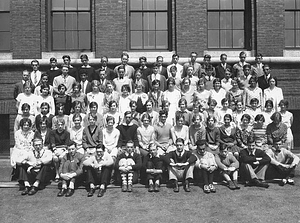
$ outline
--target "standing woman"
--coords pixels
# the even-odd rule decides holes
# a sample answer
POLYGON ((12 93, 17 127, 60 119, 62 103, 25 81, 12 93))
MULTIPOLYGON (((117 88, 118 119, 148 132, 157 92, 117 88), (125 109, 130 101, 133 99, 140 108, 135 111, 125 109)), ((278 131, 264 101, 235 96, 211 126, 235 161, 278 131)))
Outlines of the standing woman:
POLYGON ((110 116, 107 116, 106 120, 106 124, 105 128, 102 129, 103 137, 103 144, 106 150, 112 157, 115 162, 118 152, 117 146, 120 134, 120 131, 116 128, 114 127, 115 123, 115 121, 114 117, 110 116))
POLYGON ((270 77, 268 81, 269 85, 269 87, 268 88, 264 90, 264 99, 265 101, 270 100, 274 101, 273 102, 275 111, 280 111, 280 106, 279 104, 282 99, 283 101, 283 93, 281 88, 277 87, 277 78, 275 77, 270 77))
POLYGON ((81 153, 82 154, 84 154, 84 150, 82 145, 83 131, 84 127, 82 125, 82 118, 80 114, 76 113, 75 113, 72 118, 73 126, 70 130, 70 140, 76 143, 76 145, 77 151, 81 153))
POLYGON ((213 100, 212 99, 216 100, 217 104, 216 107, 217 109, 221 109, 222 108, 222 104, 221 102, 223 98, 226 98, 226 90, 222 88, 221 84, 221 80, 219 78, 215 78, 213 82, 213 89, 210 90, 210 96, 209 100, 213 100))
POLYGON ((293 115, 291 112, 287 111, 289 105, 288 101, 283 99, 279 102, 280 112, 280 113, 282 117, 282 123, 284 123, 287 127, 287 137, 286 144, 288 149, 291 150, 294 148, 293 135, 291 129, 291 127, 293 123, 293 115))
POLYGON ((243 99, 243 103, 245 107, 245 108, 250 107, 251 107, 251 99, 256 98, 258 99, 258 107, 262 107, 261 106, 263 102, 263 96, 262 89, 258 87, 257 82, 257 78, 255 77, 251 77, 249 81, 249 87, 245 88, 244 93, 243 99))

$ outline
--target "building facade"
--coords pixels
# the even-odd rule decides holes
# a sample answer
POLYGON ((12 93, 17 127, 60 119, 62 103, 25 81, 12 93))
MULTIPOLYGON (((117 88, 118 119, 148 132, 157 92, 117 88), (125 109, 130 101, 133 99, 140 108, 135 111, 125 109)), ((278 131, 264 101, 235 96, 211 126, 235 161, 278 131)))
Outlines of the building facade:
POLYGON ((291 107, 295 112, 300 109, 299 97, 300 83, 299 79, 300 59, 300 0, 149 0, 1 0, 0 9, 0 121, 5 125, 0 141, 13 146, 13 122, 16 114, 15 103, 13 99, 13 85, 21 79, 21 70, 26 69, 31 69, 29 61, 36 58, 41 61, 41 71, 47 71, 49 58, 53 56, 60 59, 63 54, 70 54, 75 66, 80 64, 76 61, 82 53, 88 54, 96 67, 100 57, 104 55, 117 60, 124 51, 129 53, 131 62, 135 65, 139 56, 147 56, 152 63, 157 55, 163 55, 166 63, 170 61, 172 53, 177 52, 181 58, 180 63, 186 62, 190 52, 197 51, 200 58, 207 53, 211 55, 214 63, 218 62, 220 53, 226 53, 232 62, 237 61, 239 52, 244 50, 252 61, 256 53, 262 53, 271 66, 273 75, 279 78, 279 86, 283 88, 284 96, 290 101, 291 107))

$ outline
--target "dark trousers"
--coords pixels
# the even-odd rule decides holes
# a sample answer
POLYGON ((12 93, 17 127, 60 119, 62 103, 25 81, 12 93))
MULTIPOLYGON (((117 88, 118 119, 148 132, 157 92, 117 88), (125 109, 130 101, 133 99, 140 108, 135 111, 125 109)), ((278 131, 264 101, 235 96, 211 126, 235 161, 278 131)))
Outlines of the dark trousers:
POLYGON ((27 170, 29 166, 28 164, 23 164, 16 167, 19 173, 19 181, 27 181, 32 184, 34 182, 39 179, 40 183, 46 183, 48 178, 50 177, 46 175, 50 173, 51 166, 50 168, 50 165, 42 165, 38 172, 37 170, 36 172, 33 168, 30 170, 30 173, 27 172, 27 170))
POLYGON ((85 166, 84 169, 84 171, 86 175, 86 183, 88 184, 92 183, 95 185, 99 185, 103 184, 106 186, 109 184, 111 176, 112 167, 108 167, 104 166, 101 168, 101 170, 96 169, 90 166, 85 166))
MULTIPOLYGON (((163 166, 163 161, 160 161, 155 163, 150 160, 146 163, 146 169, 155 169, 162 170, 163 166)), ((160 182, 162 178, 162 174, 161 173, 157 174, 152 174, 146 173, 146 178, 148 182, 151 178, 153 181, 160 180, 160 182)))
POLYGON ((215 172, 210 173, 210 172, 204 169, 199 169, 197 168, 195 172, 198 176, 197 175, 198 180, 204 183, 204 185, 212 184, 213 183, 214 173, 215 172))

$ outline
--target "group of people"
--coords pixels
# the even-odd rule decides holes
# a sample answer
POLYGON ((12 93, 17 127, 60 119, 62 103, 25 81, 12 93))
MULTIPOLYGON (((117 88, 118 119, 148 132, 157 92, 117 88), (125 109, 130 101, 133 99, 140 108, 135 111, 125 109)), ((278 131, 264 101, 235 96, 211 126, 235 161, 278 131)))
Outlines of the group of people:
POLYGON ((15 121, 15 145, 11 153, 11 163, 14 169, 14 176, 24 188, 22 195, 34 195, 42 185, 51 179, 51 173, 54 172, 53 180, 63 183, 57 196, 73 196, 76 182, 85 182, 90 198, 98 187, 98 197, 104 196, 108 183, 120 184, 123 192, 131 192, 134 184, 140 181, 148 186, 148 192, 158 192, 163 181, 174 187, 174 192, 179 192, 178 182, 182 181, 185 192, 191 192, 190 183, 202 182, 204 193, 217 192, 213 183, 215 172, 223 177, 230 189, 239 189, 238 178, 250 186, 258 186, 267 188, 266 175, 280 179, 280 185, 294 184, 292 177, 300 159, 290 151, 293 149, 293 137, 291 129, 293 122, 293 115, 288 110, 288 101, 284 99, 281 88, 277 87, 277 78, 271 75, 270 65, 262 64, 263 57, 260 53, 256 57, 256 63, 251 65, 246 62, 246 52, 240 52, 240 61, 232 66, 226 63, 227 54, 220 54, 221 63, 213 68, 210 55, 204 55, 202 64, 197 62, 197 52, 191 52, 189 62, 182 65, 178 63, 179 55, 173 53, 171 65, 163 67, 163 56, 158 56, 155 63, 149 69, 146 57, 139 57, 140 66, 136 69, 128 64, 129 56, 126 52, 121 54, 121 64, 112 69, 108 67, 108 57, 102 57, 100 66, 97 70, 90 66, 88 56, 84 54, 80 57, 82 65, 78 70, 72 66, 70 56, 63 56, 64 65, 58 69, 56 58, 50 58, 50 69, 44 73, 40 72, 38 59, 31 61, 32 73, 24 69, 22 81, 16 84, 14 92, 18 114, 15 121))

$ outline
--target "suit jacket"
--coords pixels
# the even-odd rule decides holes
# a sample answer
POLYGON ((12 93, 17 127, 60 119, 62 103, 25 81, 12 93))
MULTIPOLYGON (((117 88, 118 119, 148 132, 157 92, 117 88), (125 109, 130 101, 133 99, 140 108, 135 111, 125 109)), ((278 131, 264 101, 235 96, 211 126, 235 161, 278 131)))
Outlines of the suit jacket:
MULTIPOLYGON (((216 71, 216 78, 220 78, 221 79, 225 78, 225 70, 220 63, 215 69, 216 71)), ((232 70, 232 67, 228 64, 226 62, 226 69, 228 69, 232 70)))
POLYGON ((106 84, 108 80, 107 79, 103 79, 105 80, 101 83, 100 82, 99 88, 100 92, 105 93, 106 88, 106 84))
POLYGON ((265 65, 261 64, 261 67, 258 67, 258 64, 253 64, 255 65, 251 66, 251 75, 253 76, 260 77, 264 75, 264 72, 262 67, 265 65))
POLYGON ((169 166, 172 158, 175 163, 182 163, 189 162, 187 163, 191 164, 195 163, 197 159, 195 155, 192 154, 192 152, 183 150, 183 155, 182 153, 181 157, 178 156, 176 150, 169 153, 164 157, 165 161, 169 166))
MULTIPOLYGON (((141 78, 140 81, 142 83, 143 87, 143 91, 144 93, 148 93, 149 91, 149 85, 147 80, 141 78)), ((136 82, 137 81, 133 81, 132 84, 132 89, 135 90, 136 82)))
POLYGON ((97 125, 93 132, 91 132, 90 127, 91 126, 86 126, 83 131, 82 142, 83 148, 85 149, 89 147, 95 147, 100 144, 103 144, 103 137, 102 128, 101 128, 98 126, 97 125))
MULTIPOLYGON (((160 76, 160 89, 161 91, 165 91, 167 88, 167 82, 165 77, 161 75, 160 76)), ((152 78, 152 74, 148 76, 148 81, 150 90, 152 90, 152 84, 153 80, 152 78)))
MULTIPOLYGON (((106 79, 108 80, 112 80, 111 81, 115 78, 117 78, 117 76, 113 70, 108 67, 106 67, 105 70, 106 79)), ((96 75, 95 76, 96 80, 100 80, 99 74, 100 70, 104 68, 104 67, 101 66, 100 68, 95 71, 96 75)))
MULTIPOLYGON (((19 81, 21 82, 16 83, 14 87, 14 99, 16 99, 18 95, 18 94, 23 93, 24 93, 24 86, 23 81, 19 81)), ((35 87, 31 81, 30 80, 31 90, 32 88, 32 93, 34 93, 34 91, 35 87)))
POLYGON ((168 79, 168 75, 167 68, 166 68, 162 66, 161 69, 159 66, 159 70, 158 73, 159 73, 167 79, 168 79))
POLYGON ((249 154, 248 149, 242 149, 240 153, 240 163, 250 164, 251 166, 255 168, 257 165, 252 164, 256 161, 257 161, 256 158, 263 158, 259 161, 259 165, 264 165, 270 163, 271 159, 270 158, 264 151, 259 149, 255 149, 254 154, 255 155, 250 154, 252 155, 249 154))
POLYGON ((151 69, 147 67, 148 68, 142 69, 141 68, 142 78, 145 80, 147 80, 148 76, 152 74, 152 69, 151 69))
MULTIPOLYGON (((88 81, 86 88, 83 93, 86 94, 93 91, 92 90, 91 82, 88 81)), ((80 83, 81 85, 81 82, 80 83)))
POLYGON ((193 66, 194 70, 193 72, 193 76, 195 76, 199 77, 199 76, 201 73, 201 64, 200 64, 197 62, 193 63, 195 64, 193 65, 189 62, 190 63, 185 63, 183 66, 183 72, 182 77, 186 77, 187 75, 187 69, 189 66, 193 66))
POLYGON ((267 77, 264 75, 260 77, 259 76, 257 80, 258 84, 258 85, 263 91, 269 87, 269 83, 268 82, 271 77, 271 75, 268 76, 270 77, 267 77))

